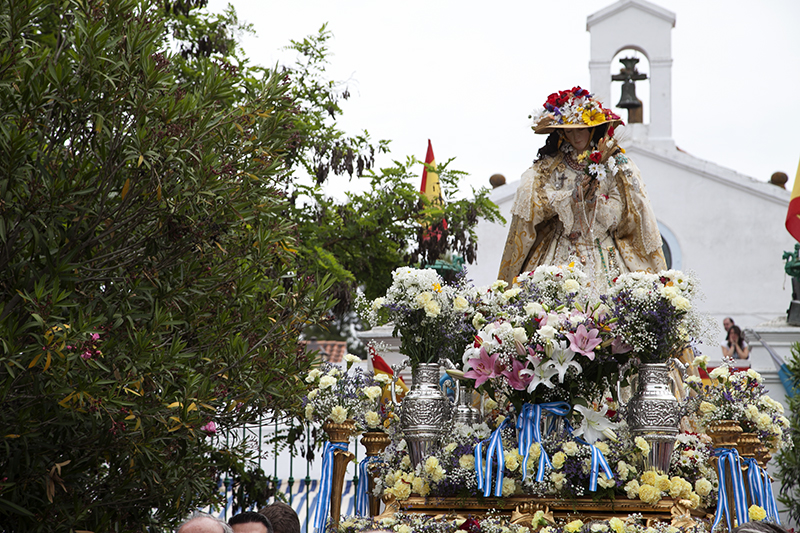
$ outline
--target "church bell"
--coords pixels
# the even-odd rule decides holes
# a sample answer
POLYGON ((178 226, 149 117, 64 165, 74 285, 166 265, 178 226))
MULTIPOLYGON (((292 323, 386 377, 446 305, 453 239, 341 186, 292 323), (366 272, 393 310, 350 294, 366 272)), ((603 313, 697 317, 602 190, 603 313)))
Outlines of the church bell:
POLYGON ((635 90, 635 82, 629 79, 624 81, 621 92, 621 97, 617 107, 628 109, 637 108, 642 106, 642 102, 637 98, 635 90))

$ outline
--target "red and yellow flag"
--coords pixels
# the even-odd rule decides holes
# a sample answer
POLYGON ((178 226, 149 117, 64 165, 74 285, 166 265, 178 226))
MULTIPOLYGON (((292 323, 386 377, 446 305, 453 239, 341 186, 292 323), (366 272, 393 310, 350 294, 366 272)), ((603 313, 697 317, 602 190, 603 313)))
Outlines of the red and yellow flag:
POLYGON ((425 161, 425 166, 423 170, 420 192, 435 205, 442 205, 444 202, 441 192, 435 159, 432 148, 431 142, 429 139, 425 161), (429 166, 433 170, 428 171, 429 166))
MULTIPOLYGON (((423 170, 420 191, 430 202, 434 206, 444 207, 444 199, 441 191, 434 154, 433 153, 431 141, 428 139, 428 146, 425 161, 425 166, 423 170)), ((435 228, 436 224, 426 224, 428 228, 423 235, 423 239, 428 239, 434 236, 438 239, 441 237, 441 230, 435 228)), ((448 227, 446 219, 442 219, 441 228, 446 231, 448 227)))
POLYGON ((785 225, 787 230, 796 240, 800 242, 800 164, 799 164, 792 190, 791 197, 788 209, 785 225))
MULTIPOLYGON (((391 379, 393 376, 393 370, 377 352, 373 346, 368 346, 368 351, 369 357, 372 363, 373 369, 375 375, 383 374, 388 375, 391 379)), ((399 377, 395 386, 396 388, 396 394, 398 401, 401 401, 409 389, 401 377, 399 377)), ((384 387, 381 401, 384 403, 391 400, 391 384, 389 384, 384 387)))

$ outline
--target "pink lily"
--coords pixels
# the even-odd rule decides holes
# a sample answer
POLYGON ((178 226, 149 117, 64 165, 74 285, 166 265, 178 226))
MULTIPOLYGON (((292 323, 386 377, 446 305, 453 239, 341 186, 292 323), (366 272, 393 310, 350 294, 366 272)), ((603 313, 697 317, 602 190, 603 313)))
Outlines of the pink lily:
POLYGON ((570 340, 570 349, 575 352, 582 354, 593 361, 595 356, 593 349, 603 342, 599 335, 599 329, 591 329, 588 332, 584 324, 580 324, 574 333, 570 332, 566 333, 566 337, 570 340))
POLYGON ((486 351, 484 347, 481 347, 479 358, 472 358, 467 361, 472 368, 463 374, 466 377, 475 380, 475 388, 479 387, 490 378, 497 377, 496 370, 498 355, 489 355, 486 351))
POLYGON ((503 370, 502 375, 506 377, 510 386, 516 390, 525 390, 534 377, 527 373, 523 374, 521 371, 527 369, 527 363, 519 360, 515 358, 511 358, 512 366, 512 370, 503 370))

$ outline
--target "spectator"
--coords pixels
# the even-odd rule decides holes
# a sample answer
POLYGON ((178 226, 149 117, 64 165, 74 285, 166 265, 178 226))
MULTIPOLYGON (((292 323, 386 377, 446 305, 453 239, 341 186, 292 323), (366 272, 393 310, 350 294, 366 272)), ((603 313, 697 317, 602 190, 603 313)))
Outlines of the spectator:
POLYGON ((788 530, 781 525, 772 522, 762 521, 750 521, 734 527, 731 531, 731 533, 788 533, 788 530))
POLYGON ((271 523, 273 528, 273 533, 300 533, 300 522, 297 513, 288 505, 282 502, 277 501, 259 510, 259 513, 267 517, 271 523))
POLYGON ((728 340, 727 345, 722 348, 724 358, 745 360, 749 358, 750 347, 745 340, 740 328, 733 324, 728 333, 728 340))
POLYGON ((267 517, 257 512, 251 511, 247 511, 235 515, 229 519, 228 523, 232 528, 234 533, 273 533, 273 529, 272 525, 267 517))
POLYGON ((223 521, 209 514, 200 512, 195 512, 190 518, 179 526, 177 533, 234 533, 229 525, 223 521))

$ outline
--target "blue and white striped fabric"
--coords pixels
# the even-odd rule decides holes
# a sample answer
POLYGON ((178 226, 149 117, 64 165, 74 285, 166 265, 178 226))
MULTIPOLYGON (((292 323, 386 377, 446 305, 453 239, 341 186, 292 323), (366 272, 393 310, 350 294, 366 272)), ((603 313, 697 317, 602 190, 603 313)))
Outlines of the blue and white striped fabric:
POLYGON ((358 473, 358 483, 356 488, 355 501, 355 509, 356 515, 364 517, 369 516, 369 479, 370 475, 369 468, 369 464, 373 462, 379 462, 381 459, 377 456, 368 456, 360 462, 358 473))
POLYGON ((502 423, 492 434, 488 440, 489 444, 487 450, 486 464, 484 469, 483 456, 482 452, 484 441, 481 441, 475 448, 475 466, 477 477, 477 485, 479 490, 483 490, 485 498, 491 496, 492 480, 492 462, 496 456, 497 464, 494 497, 502 497, 502 489, 505 463, 503 446, 502 441, 502 431, 507 425, 510 419, 506 418, 502 423))
POLYGON ((323 454, 322 470, 320 484, 320 491, 317 501, 314 526, 317 531, 321 533, 325 531, 327 523, 329 511, 333 469, 334 453, 337 450, 348 451, 348 443, 327 442, 324 449, 323 454))
POLYGON ((743 524, 749 520, 746 493, 742 477, 740 460, 736 449, 728 448, 718 448, 714 450, 714 455, 719 458, 717 464, 719 484, 717 509, 712 527, 712 531, 716 529, 724 515, 729 531, 733 528, 732 519, 728 510, 728 500, 733 497, 737 524, 743 524), (730 473, 732 484, 733 494, 727 494, 725 479, 726 472, 730 473))
POLYGON ((748 458, 743 460, 747 468, 747 474, 749 489, 750 502, 763 508, 766 512, 766 520, 780 524, 779 514, 776 501, 772 489, 771 480, 768 473, 758 465, 758 462, 753 458, 748 458))
MULTIPOLYGON (((543 411, 559 416, 565 416, 570 412, 571 408, 567 402, 547 402, 549 403, 533 404, 527 403, 523 404, 521 413, 517 419, 518 445, 523 457, 522 469, 524 482, 527 476, 527 467, 530 455, 530 448, 534 442, 540 444, 540 451, 536 481, 543 482, 546 466, 553 467, 543 446, 541 446, 542 438, 540 431, 541 417, 543 411)), ((552 426, 548 431, 552 430, 552 426)))

